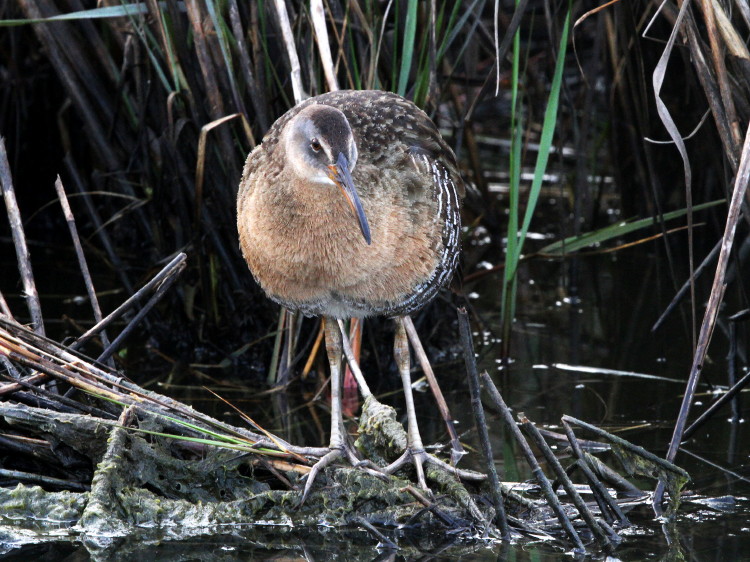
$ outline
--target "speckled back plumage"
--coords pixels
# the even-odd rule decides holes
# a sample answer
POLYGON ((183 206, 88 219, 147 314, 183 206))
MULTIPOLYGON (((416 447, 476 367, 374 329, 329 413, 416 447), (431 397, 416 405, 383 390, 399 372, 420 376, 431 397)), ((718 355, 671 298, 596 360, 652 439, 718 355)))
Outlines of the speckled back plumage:
POLYGON ((248 156, 238 194, 238 226, 241 246, 252 273, 270 297, 285 306, 309 314, 321 314, 335 317, 408 314, 426 305, 449 280, 457 264, 460 246, 460 201, 465 192, 454 155, 430 119, 412 103, 395 94, 378 91, 337 91, 311 98, 294 107, 275 122, 260 145, 248 156), (337 107, 348 119, 360 155, 352 176, 372 229, 372 246, 365 244, 347 205, 338 190, 307 184, 292 174, 281 139, 286 126, 299 112, 313 103, 337 107))

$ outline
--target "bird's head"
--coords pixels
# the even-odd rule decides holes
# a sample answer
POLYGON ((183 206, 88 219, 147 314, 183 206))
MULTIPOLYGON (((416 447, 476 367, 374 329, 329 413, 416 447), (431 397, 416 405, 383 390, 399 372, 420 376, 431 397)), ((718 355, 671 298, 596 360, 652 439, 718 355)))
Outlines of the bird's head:
POLYGON ((371 244, 371 239, 369 225, 351 175, 357 163, 358 151, 351 127, 343 112, 331 106, 318 104, 312 104, 301 110, 284 128, 283 137, 287 158, 287 165, 296 176, 310 184, 334 186, 338 187, 347 200, 357 218, 361 232, 367 243, 371 244))

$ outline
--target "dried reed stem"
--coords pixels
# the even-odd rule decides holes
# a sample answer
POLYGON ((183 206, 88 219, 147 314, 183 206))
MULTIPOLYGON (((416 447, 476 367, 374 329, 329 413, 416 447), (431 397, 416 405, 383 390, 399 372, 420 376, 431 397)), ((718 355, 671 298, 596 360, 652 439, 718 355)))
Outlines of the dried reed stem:
MULTIPOLYGON (((12 236, 15 247, 18 263, 18 269, 22 279, 27 305, 29 310, 34 331, 41 335, 45 335, 41 306, 33 275, 30 259, 20 212, 15 195, 5 144, 4 138, 0 137, 0 183, 12 232, 12 236)), ((7 303, 2 309, 7 310, 7 303)))
MULTIPOLYGON (((101 310, 85 256, 78 233, 74 217, 71 209, 60 177, 58 176, 55 182, 55 188, 67 223, 69 228, 79 265, 86 287, 88 295, 93 311, 95 320, 98 324, 103 318, 101 310)), ((110 343, 105 330, 102 330, 100 336, 104 348, 108 347, 110 343)), ((114 365, 110 360, 108 363, 112 368, 114 365)))
POLYGON ((325 74, 328 87, 330 91, 335 91, 339 89, 330 48, 329 38, 325 20, 324 8, 322 0, 311 0, 310 5, 311 18, 315 32, 315 38, 321 60, 322 67, 325 74))
POLYGON ((302 86, 301 77, 301 68, 288 15, 285 0, 275 0, 276 11, 290 65, 290 76, 294 93, 295 103, 299 103, 306 97, 302 86))
MULTIPOLYGON (((738 221, 750 178, 750 125, 746 133, 739 166, 731 199, 715 275, 708 303, 701 327, 688 381, 678 417, 666 457, 668 461, 673 461, 682 441, 689 413, 698 383, 709 344, 726 286, 726 274, 738 221)), ((664 482, 660 481, 655 491, 653 505, 657 514, 661 513, 661 504, 665 487, 664 482)))
POLYGON ((450 436, 452 448, 451 455, 451 460, 454 465, 466 454, 460 442, 453 420, 446 402, 433 371, 428 358, 421 343, 421 341, 410 316, 403 316, 403 322, 410 342, 415 352, 415 354, 426 377, 450 436))
POLYGON ((481 378, 491 400, 499 410, 506 426, 518 444, 535 478, 539 484, 547 503, 553 510, 565 532, 576 546, 576 551, 585 552, 585 548, 579 536, 561 505, 557 496, 553 490, 550 482, 542 470, 534 454, 517 425, 510 410, 487 373, 483 371, 481 378))

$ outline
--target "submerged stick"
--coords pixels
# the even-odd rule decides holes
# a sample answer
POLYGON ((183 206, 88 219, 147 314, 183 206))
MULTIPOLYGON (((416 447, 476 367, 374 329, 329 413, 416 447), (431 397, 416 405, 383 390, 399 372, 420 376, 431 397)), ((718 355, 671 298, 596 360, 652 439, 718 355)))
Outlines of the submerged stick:
POLYGON ((630 526, 630 522, 620 508, 607 491, 588 465, 586 458, 571 427, 567 421, 563 420, 562 424, 573 454, 578 461, 578 466, 581 470, 586 478, 592 491, 600 504, 600 508, 605 519, 607 518, 607 508, 616 515, 621 525, 626 526, 630 526))
POLYGON ((461 307, 457 311, 458 315, 460 339, 462 344, 471 397, 471 404, 488 474, 491 493, 496 512, 496 523, 500 529, 502 538, 506 540, 510 538, 510 532, 504 506, 501 490, 501 483, 495 466, 493 453, 489 438, 484 410, 481 402, 480 387, 471 336, 470 324, 465 309, 461 307))
POLYGON ((581 516, 600 544, 607 548, 611 548, 612 545, 607 533, 602 529, 590 510, 578 492, 557 458, 534 424, 527 418, 521 414, 521 423, 523 428, 537 447, 542 453, 548 464, 571 499, 574 505, 581 516))
POLYGON ((439 410, 444 421, 451 439, 451 462, 455 465, 466 453, 461 444, 452 418, 446 402, 433 371, 410 316, 403 316, 403 323, 406 329, 407 335, 422 369, 437 403, 439 410))
POLYGON ((21 276, 24 288, 24 293, 29 310, 34 331, 41 335, 45 333, 39 297, 34 280, 31 264, 20 212, 15 195, 4 139, 0 136, 0 180, 7 213, 10 224, 18 262, 18 269, 21 276))
POLYGON ((507 427, 517 442, 540 487, 547 502, 555 514, 565 532, 574 544, 577 551, 585 553, 585 548, 579 536, 561 505, 559 500, 552 488, 551 484, 538 463, 533 452, 521 433, 508 407, 486 371, 480 375, 492 401, 498 409, 507 427))
POLYGON ((378 549, 385 549, 391 551, 395 551, 400 550, 398 546, 370 523, 363 517, 357 517, 353 520, 355 522, 363 527, 370 533, 379 540, 378 549))
MULTIPOLYGON (((75 221, 69 202, 59 175, 58 175, 55 182, 55 187, 66 221, 68 225, 79 264, 95 319, 97 323, 102 321, 103 317, 86 259, 78 233, 75 221)), ((105 330, 102 330, 100 336, 102 343, 105 348, 109 347, 110 343, 105 330)), ((114 367, 114 363, 110 359, 108 363, 110 367, 114 367)))

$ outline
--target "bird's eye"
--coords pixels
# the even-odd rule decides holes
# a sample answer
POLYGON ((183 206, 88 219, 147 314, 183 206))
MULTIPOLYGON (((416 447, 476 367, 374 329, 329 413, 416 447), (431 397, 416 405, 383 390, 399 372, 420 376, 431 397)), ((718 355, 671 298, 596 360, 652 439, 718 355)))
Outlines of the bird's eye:
POLYGON ((313 151, 317 153, 322 149, 321 145, 317 138, 313 138, 310 143, 310 146, 313 151))

